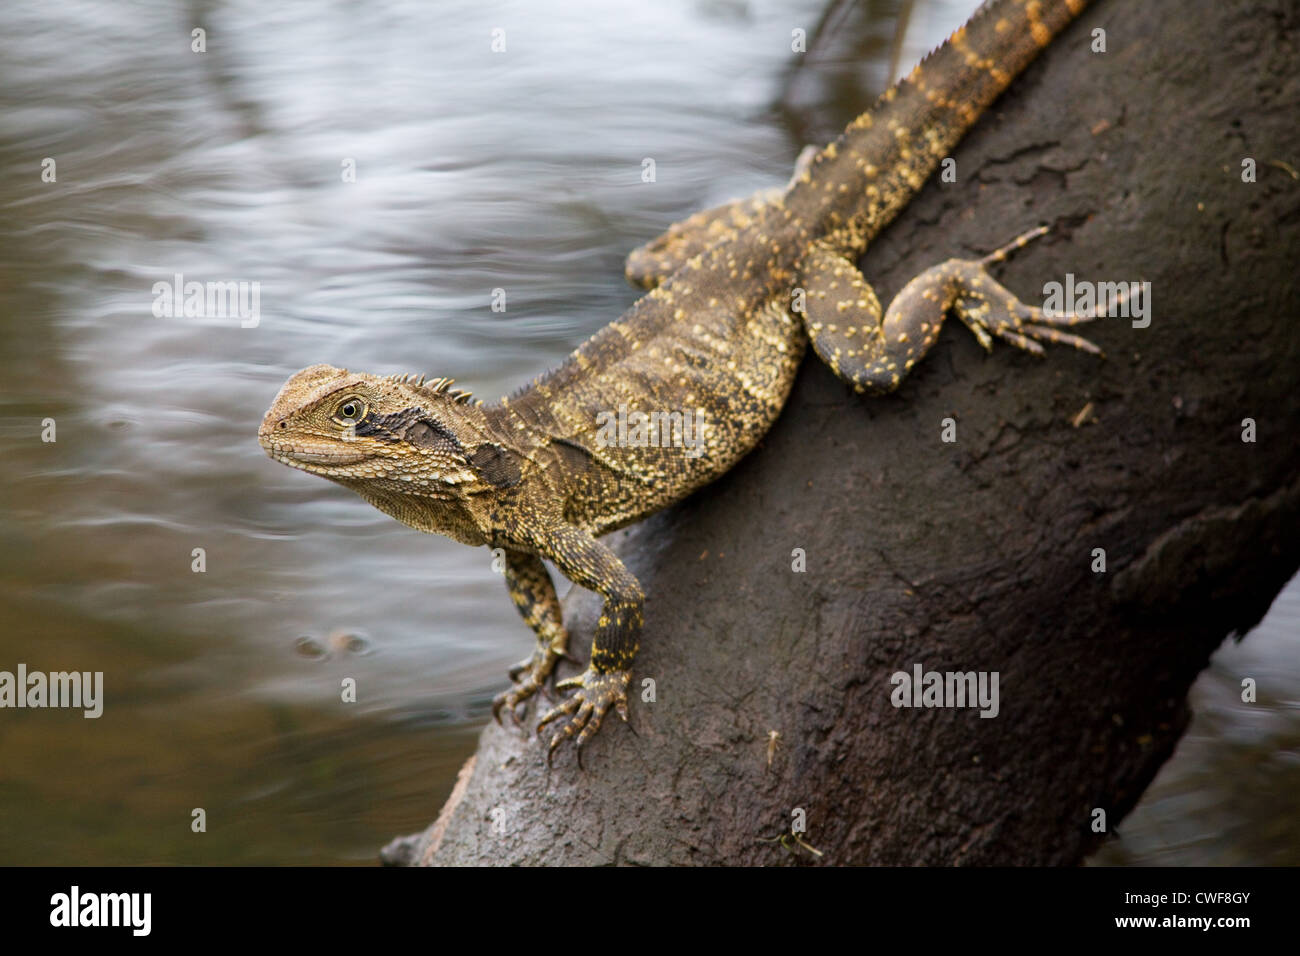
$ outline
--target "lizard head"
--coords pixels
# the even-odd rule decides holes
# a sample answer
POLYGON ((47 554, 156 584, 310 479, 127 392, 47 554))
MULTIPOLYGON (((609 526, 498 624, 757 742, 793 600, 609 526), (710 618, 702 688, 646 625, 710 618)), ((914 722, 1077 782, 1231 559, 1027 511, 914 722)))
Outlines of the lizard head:
POLYGON ((380 483, 430 497, 454 496, 459 486, 474 485, 480 478, 470 461, 479 431, 471 426, 474 411, 467 392, 450 388, 451 380, 397 376, 381 377, 317 364, 290 376, 272 403, 259 427, 259 442, 270 457, 285 464, 335 481, 380 483))

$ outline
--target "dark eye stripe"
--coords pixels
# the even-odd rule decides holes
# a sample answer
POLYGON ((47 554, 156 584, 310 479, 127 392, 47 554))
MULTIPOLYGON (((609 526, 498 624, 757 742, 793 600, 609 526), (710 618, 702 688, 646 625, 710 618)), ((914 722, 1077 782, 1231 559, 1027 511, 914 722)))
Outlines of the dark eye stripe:
POLYGON ((391 442, 405 441, 417 447, 430 449, 441 448, 464 457, 464 448, 453 433, 428 415, 423 409, 413 407, 387 415, 370 415, 355 426, 355 434, 360 437, 372 437, 391 442))
POLYGON ((425 420, 421 420, 414 423, 405 430, 402 437, 409 443, 417 447, 430 449, 443 448, 460 453, 462 449, 454 435, 436 422, 425 420))

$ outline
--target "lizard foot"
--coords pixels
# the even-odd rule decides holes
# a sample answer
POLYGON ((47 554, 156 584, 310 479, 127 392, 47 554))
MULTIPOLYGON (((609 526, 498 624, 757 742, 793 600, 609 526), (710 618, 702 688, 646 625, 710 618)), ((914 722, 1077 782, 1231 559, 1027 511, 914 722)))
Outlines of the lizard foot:
POLYGON ((539 642, 530 657, 513 666, 508 673, 514 685, 511 689, 496 696, 493 701, 493 717, 500 725, 502 710, 508 712, 516 726, 520 725, 517 708, 545 687, 546 682, 559 659, 573 660, 564 648, 564 641, 545 645, 539 642))
POLYGON ((1086 338, 1060 331, 1057 327, 1089 322, 1098 317, 1098 311, 1055 313, 1025 304, 987 273, 986 266, 1006 260, 1009 254, 1049 231, 1045 226, 1025 233, 980 260, 951 260, 947 265, 958 282, 959 291, 953 306, 954 311, 986 350, 991 351, 994 337, 1036 355, 1043 355, 1042 341, 1067 345, 1100 356, 1102 351, 1086 338))
POLYGON ((611 707, 626 722, 628 718, 626 689, 630 681, 631 671, 623 670, 600 673, 589 667, 582 674, 565 680, 556 685, 558 690, 575 690, 573 694, 565 701, 545 714, 538 723, 537 732, 541 733, 547 724, 566 716, 570 719, 551 737, 547 757, 549 765, 554 752, 561 743, 577 734, 576 746, 580 749, 598 730, 605 715, 611 707))

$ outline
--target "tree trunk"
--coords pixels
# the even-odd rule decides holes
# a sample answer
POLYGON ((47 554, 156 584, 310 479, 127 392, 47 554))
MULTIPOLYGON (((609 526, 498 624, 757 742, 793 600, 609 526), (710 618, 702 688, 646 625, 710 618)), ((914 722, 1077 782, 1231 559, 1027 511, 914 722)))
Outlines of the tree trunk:
MULTIPOLYGON (((612 715, 577 763, 565 747, 548 770, 541 739, 492 724, 437 825, 386 850, 387 860, 434 864, 783 864, 1075 864, 1100 843, 1097 809, 1113 829, 1169 755, 1187 722, 1186 691, 1225 635, 1250 629, 1300 563, 1300 301, 1296 271, 1300 184, 1296 180, 1300 18, 1286 0, 1156 2, 1091 7, 1000 100, 956 152, 957 183, 930 182, 862 262, 884 302, 912 276, 944 258, 981 255, 1040 222, 1053 228, 1000 269, 1003 283, 1032 303, 1049 280, 1150 281, 1150 327, 1111 317, 1082 330, 1108 353, 1104 360, 1056 346, 1043 361, 1001 344, 988 356, 956 321, 893 397, 857 398, 810 353, 784 414, 760 447, 719 482, 612 541, 648 594, 644 645, 633 675, 630 729, 612 715), (894 707, 892 674, 923 671, 997 672, 1000 709, 894 707), (1090 50, 1096 27, 1105 28, 1106 53, 1090 50), (798 843, 789 835, 800 810, 807 825, 798 843), (1245 158, 1255 161, 1257 182, 1242 182, 1245 158), (643 680, 653 679, 656 701, 642 701, 643 680), (955 422, 956 441, 942 441, 945 418, 955 422)), ((564 603, 576 654, 585 661, 599 600, 576 588, 564 603)))

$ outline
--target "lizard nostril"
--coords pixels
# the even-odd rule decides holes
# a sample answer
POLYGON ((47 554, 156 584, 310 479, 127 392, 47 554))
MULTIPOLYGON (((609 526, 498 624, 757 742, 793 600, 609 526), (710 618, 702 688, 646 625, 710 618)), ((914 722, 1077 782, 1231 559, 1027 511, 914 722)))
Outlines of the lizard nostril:
POLYGON ((286 422, 282 420, 279 424, 278 427, 282 429, 286 427, 286 422))

